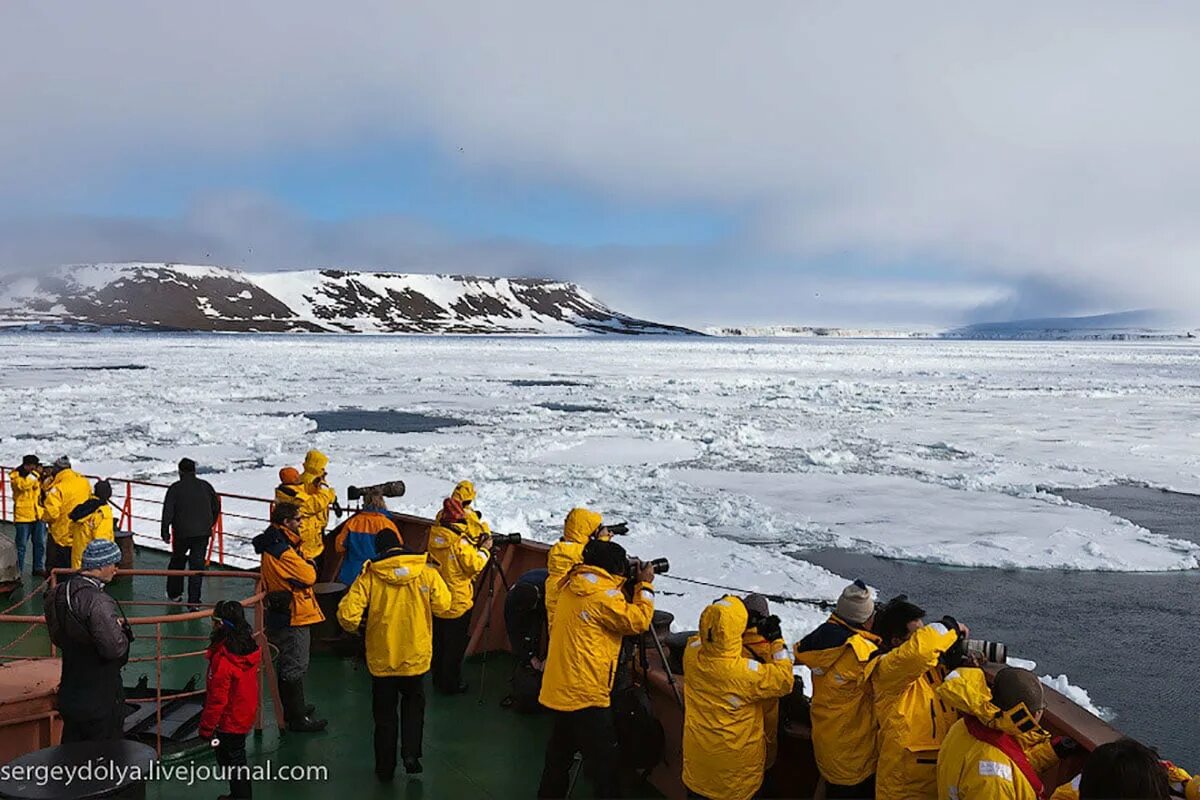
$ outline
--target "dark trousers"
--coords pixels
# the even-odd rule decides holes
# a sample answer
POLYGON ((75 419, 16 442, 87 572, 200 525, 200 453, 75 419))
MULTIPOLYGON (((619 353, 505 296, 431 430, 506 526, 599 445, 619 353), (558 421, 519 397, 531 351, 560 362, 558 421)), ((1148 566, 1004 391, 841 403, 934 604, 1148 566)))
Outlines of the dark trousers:
POLYGON ((462 681, 462 664, 469 639, 469 631, 471 612, 469 611, 454 619, 433 618, 432 657, 431 668, 435 690, 446 693, 456 692, 462 681))
POLYGON ((60 545, 54 541, 52 537, 47 537, 45 555, 45 568, 47 572, 55 568, 71 569, 71 548, 60 545))
POLYGON ((63 714, 62 743, 100 741, 114 740, 123 738, 123 726, 125 714, 124 703, 113 709, 112 713, 105 717, 80 719, 68 714, 63 714))
POLYGON ((241 800, 252 798, 249 769, 239 769, 247 767, 246 734, 234 734, 217 731, 216 736, 219 743, 215 749, 216 762, 226 769, 230 787, 230 797, 241 800))
MULTIPOLYGON (((172 553, 168 566, 169 570, 204 570, 209 541, 209 537, 192 537, 183 539, 176 537, 172 545, 172 553)), ((203 575, 188 575, 187 583, 189 604, 200 604, 203 575)), ((172 598, 182 597, 183 588, 183 576, 172 575, 167 577, 166 592, 172 598)))
POLYGON ((543 771, 538 791, 538 798, 565 798, 569 785, 569 771, 577 751, 583 754, 583 770, 593 784, 595 798, 618 798, 622 796, 619 775, 618 747, 610 710, 606 708, 586 708, 581 710, 569 712, 554 711, 554 723, 546 750, 543 771))
POLYGON ((422 747, 425 699, 423 682, 425 674, 411 676, 372 677, 372 706, 374 721, 375 768, 377 773, 389 775, 395 771, 398 738, 402 759, 421 758, 422 747), (398 718, 397 711, 398 702, 400 714, 398 718))
POLYGON ((826 783, 826 791, 825 795, 828 800, 873 800, 875 793, 875 774, 858 784, 849 786, 826 783))

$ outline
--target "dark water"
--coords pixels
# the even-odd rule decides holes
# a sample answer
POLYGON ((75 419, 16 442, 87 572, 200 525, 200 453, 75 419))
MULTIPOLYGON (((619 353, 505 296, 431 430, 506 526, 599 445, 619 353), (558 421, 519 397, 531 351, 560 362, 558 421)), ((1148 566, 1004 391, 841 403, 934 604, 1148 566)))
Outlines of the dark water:
POLYGON ((319 431, 369 431, 389 433, 408 433, 429 432, 470 424, 465 420, 454 418, 416 413, 381 410, 343 409, 334 411, 306 412, 305 415, 316 422, 319 431))
MULTIPOLYGON (((964 569, 890 560, 854 553, 821 550, 798 555, 849 578, 860 577, 879 588, 883 598, 903 593, 927 610, 930 619, 950 614, 971 627, 973 637, 1006 642, 1012 655, 1036 661, 1038 674, 1067 674, 1073 683, 1087 689, 1094 703, 1116 713, 1111 723, 1123 732, 1159 749, 1161 754, 1191 769, 1200 769, 1200 692, 1194 684, 1200 677, 1200 571, 1144 574, 1037 570, 964 569)), ((1063 494, 1073 500, 1109 510, 1155 532, 1194 540, 1200 513, 1200 497, 1124 485, 1063 494)))
POLYGON ((612 409, 602 406, 596 405, 574 404, 566 403, 548 402, 536 404, 539 407, 550 410, 571 413, 584 413, 588 412, 605 413, 610 413, 612 409))
POLYGON ((532 387, 570 387, 587 386, 588 384, 578 381, 563 379, 519 379, 508 381, 508 385, 525 388, 532 387))

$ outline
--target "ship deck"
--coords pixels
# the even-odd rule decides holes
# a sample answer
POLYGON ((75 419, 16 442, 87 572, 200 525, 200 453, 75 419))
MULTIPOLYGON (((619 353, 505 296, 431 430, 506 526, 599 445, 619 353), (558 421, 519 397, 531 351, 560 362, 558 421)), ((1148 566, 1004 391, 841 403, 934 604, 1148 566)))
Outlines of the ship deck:
MULTIPOLYGON (((307 698, 329 722, 328 730, 315 734, 280 734, 268 713, 264 732, 247 738, 249 762, 260 766, 307 765, 327 767, 325 781, 264 783, 255 785, 256 798, 328 798, 330 790, 352 790, 358 797, 463 798, 528 798, 535 795, 551 719, 546 715, 520 715, 498 705, 507 692, 511 658, 505 653, 489 653, 485 667, 481 655, 468 659, 463 676, 472 688, 468 694, 448 697, 427 693, 423 773, 410 779, 399 769, 394 783, 383 785, 374 778, 370 675, 361 660, 314 653, 306 683, 307 698), (480 674, 487 669, 482 703, 479 692, 480 674)), ((131 604, 164 599, 163 577, 138 576, 112 589, 131 617, 163 613, 161 607, 131 604)), ((212 781, 191 784, 174 780, 148 784, 147 797, 153 800, 208 800, 227 791, 225 784, 212 781)), ((10 649, 8 645, 28 627, 5 623, 0 626, 0 653, 46 656, 50 649, 44 630, 35 630, 10 649)), ((205 665, 202 656, 164 662, 163 687, 180 689, 193 675, 202 687, 205 665)), ((233 579, 206 580, 205 602, 247 595, 251 582, 233 579)), ((205 620, 163 626, 171 634, 205 638, 210 628, 205 620)), ((132 686, 145 673, 154 687, 156 665, 151 661, 129 664, 125 670, 126 686, 132 686)), ((152 628, 139 626, 132 656, 154 656, 152 628)), ((214 764, 206 749, 196 749, 168 759, 168 764, 214 764)), ((138 569, 165 569, 166 554, 138 549, 138 569)), ((177 653, 203 649, 204 640, 164 640, 163 651, 177 653)), ((37 596, 11 614, 41 614, 41 601, 37 596)), ((572 797, 591 797, 587 779, 580 779, 572 797)), ((10 606, 21 597, 20 588, 0 606, 10 606)), ((645 796, 660 796, 651 787, 644 787, 645 796)))

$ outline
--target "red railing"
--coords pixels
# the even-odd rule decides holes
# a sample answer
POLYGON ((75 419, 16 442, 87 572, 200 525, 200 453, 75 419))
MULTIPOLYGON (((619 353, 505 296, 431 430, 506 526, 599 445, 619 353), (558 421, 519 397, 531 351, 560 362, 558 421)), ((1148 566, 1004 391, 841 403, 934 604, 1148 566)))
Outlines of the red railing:
MULTIPOLYGON (((218 492, 221 502, 221 509, 210 537, 207 561, 223 566, 256 567, 259 561, 250 553, 249 541, 267 526, 273 500, 266 498, 218 492), (227 550, 226 537, 230 540, 231 548, 227 550)), ((169 484, 124 478, 107 478, 115 491, 111 501, 120 512, 115 524, 118 530, 131 532, 136 544, 156 549, 167 549, 160 536, 161 510, 169 484)), ((9 480, 11 468, 0 466, 0 520, 12 521, 12 504, 9 480)), ((89 480, 96 481, 101 476, 85 475, 89 480)))

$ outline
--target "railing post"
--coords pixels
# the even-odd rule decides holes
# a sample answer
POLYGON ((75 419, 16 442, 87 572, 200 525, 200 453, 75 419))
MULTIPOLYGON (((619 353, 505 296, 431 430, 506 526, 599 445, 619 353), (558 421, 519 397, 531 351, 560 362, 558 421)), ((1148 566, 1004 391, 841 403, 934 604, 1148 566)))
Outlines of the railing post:
POLYGON ((6 520, 9 519, 7 498, 8 482, 8 470, 5 466, 0 466, 0 519, 6 520))
POLYGON ((133 530, 132 499, 132 482, 126 479, 126 494, 124 503, 122 509, 122 530, 133 530), (123 526, 127 522, 128 528, 123 526))
POLYGON ((162 718, 162 636, 161 631, 162 623, 155 623, 156 656, 155 660, 156 668, 156 746, 157 754, 161 759, 162 751, 162 732, 161 728, 162 718))

